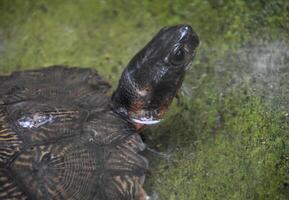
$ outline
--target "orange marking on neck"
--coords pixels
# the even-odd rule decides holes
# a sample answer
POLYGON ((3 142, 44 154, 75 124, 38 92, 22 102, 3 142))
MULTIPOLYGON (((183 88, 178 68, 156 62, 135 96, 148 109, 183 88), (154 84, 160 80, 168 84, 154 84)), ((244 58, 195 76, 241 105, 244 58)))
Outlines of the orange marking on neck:
POLYGON ((173 99, 174 98, 167 97, 161 105, 160 104, 159 118, 163 116, 168 109, 168 108, 171 103, 173 99))
POLYGON ((144 102, 140 100, 136 100, 132 102, 130 106, 129 113, 137 113, 142 110, 144 106, 144 102))

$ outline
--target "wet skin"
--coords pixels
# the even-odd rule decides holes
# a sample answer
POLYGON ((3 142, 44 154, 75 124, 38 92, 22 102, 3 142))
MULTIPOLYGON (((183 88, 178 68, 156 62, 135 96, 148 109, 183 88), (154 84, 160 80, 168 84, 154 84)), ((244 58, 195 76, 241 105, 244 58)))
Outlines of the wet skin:
POLYGON ((144 124, 151 124, 158 123, 172 101, 181 85, 184 78, 184 76, 189 64, 193 61, 196 50, 199 44, 199 39, 197 35, 189 25, 178 25, 176 26, 162 28, 156 35, 141 51, 137 53, 127 66, 122 75, 117 89, 112 96, 113 105, 116 112, 127 117, 136 124, 136 127, 140 127, 144 124))

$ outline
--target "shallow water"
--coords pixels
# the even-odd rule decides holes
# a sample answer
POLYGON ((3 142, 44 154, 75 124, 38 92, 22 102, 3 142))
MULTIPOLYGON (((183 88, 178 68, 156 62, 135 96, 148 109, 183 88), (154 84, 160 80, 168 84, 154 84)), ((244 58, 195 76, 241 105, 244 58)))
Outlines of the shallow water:
POLYGON ((289 29, 288 2, 284 0, 269 1, 265 3, 261 0, 251 1, 241 0, 231 1, 191 0, 171 1, 100 1, 88 0, 84 1, 77 0, 73 2, 66 0, 60 2, 43 0, 39 1, 3 0, 0 3, 0 72, 4 74, 19 69, 25 69, 60 64, 96 68, 102 76, 112 83, 114 89, 123 69, 129 60, 161 27, 172 24, 185 23, 191 24, 201 39, 201 45, 195 60, 188 73, 178 99, 176 99, 162 122, 145 131, 145 141, 149 147, 163 154, 145 152, 151 163, 151 173, 147 176, 145 188, 153 199, 185 200, 190 199, 289 199, 289 140, 288 131, 289 113, 288 109, 289 89, 288 85, 289 75, 289 29))

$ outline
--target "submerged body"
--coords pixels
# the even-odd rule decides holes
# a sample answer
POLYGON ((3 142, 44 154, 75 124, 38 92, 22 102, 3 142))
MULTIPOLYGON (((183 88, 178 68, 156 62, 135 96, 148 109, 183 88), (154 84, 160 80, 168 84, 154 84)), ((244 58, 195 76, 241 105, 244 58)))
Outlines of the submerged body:
POLYGON ((124 71, 118 87, 111 98, 107 94, 110 87, 94 70, 59 66, 21 72, 16 72, 9 76, 0 77, 0 199, 35 199, 116 200, 144 200, 148 198, 143 188, 144 179, 148 169, 148 161, 138 153, 146 148, 139 135, 140 127, 159 121, 181 85, 187 66, 192 60, 199 42, 197 36, 188 25, 180 25, 162 29, 145 48, 140 51, 132 60, 124 71))

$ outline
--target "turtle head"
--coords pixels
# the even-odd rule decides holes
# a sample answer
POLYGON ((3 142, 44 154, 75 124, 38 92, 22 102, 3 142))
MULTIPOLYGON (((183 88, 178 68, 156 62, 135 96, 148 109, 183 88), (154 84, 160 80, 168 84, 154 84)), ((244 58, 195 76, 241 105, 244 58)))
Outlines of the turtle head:
POLYGON ((127 116, 130 120, 138 124, 153 124, 159 122, 162 116, 165 112, 175 96, 183 81, 186 70, 193 59, 197 48, 199 44, 199 39, 197 35, 189 25, 177 25, 175 26, 162 28, 150 42, 141 50, 133 58, 123 72, 117 88, 112 97, 114 109, 119 114, 127 116))

